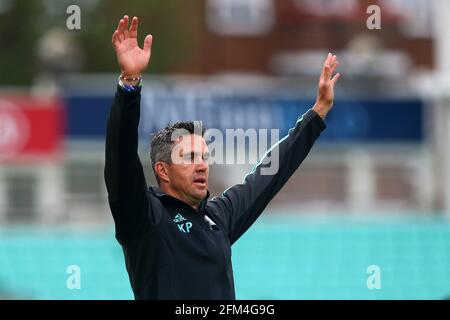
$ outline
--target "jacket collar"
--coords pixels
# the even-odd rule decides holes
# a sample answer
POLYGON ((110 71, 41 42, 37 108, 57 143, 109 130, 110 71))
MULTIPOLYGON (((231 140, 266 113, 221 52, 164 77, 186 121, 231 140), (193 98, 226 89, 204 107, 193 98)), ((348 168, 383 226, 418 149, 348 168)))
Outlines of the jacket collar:
MULTIPOLYGON (((158 198, 164 201, 170 201, 181 204, 185 206, 188 206, 191 210, 196 210, 193 208, 188 204, 183 201, 168 194, 162 191, 159 187, 155 186, 150 186, 148 190, 158 198)), ((207 194, 205 198, 202 199, 199 206, 198 212, 203 214, 204 216, 203 210, 206 205, 207 202, 210 195, 209 189, 208 191, 207 189, 207 194)))

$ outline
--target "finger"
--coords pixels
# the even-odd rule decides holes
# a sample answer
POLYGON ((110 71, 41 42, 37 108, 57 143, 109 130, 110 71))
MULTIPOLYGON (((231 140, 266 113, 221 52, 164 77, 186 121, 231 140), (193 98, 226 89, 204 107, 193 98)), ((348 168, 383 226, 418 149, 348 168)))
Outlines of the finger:
POLYGON ((329 80, 331 77, 331 70, 329 65, 326 65, 324 68, 324 78, 325 80, 329 80))
POLYGON ((125 22, 123 18, 121 19, 120 20, 118 26, 118 30, 121 34, 122 33, 125 31, 125 25, 124 21, 125 22))
POLYGON ((334 86, 337 82, 339 79, 341 75, 342 74, 338 73, 331 79, 331 83, 333 87, 334 87, 334 86))
POLYGON ((325 67, 329 62, 330 57, 332 56, 331 53, 328 53, 328 54, 324 62, 323 67, 325 67))
POLYGON ((128 38, 129 33, 128 28, 129 30, 129 19, 128 15, 125 15, 124 18, 124 32, 123 30, 125 38, 128 38))
POLYGON ((330 52, 324 62, 322 71, 321 76, 321 77, 325 79, 329 79, 329 74, 328 76, 327 78, 326 72, 325 74, 327 67, 329 71, 330 67, 329 64, 330 60, 331 56, 332 56, 330 52))
POLYGON ((333 55, 331 54, 333 53, 328 53, 327 57, 325 61, 326 62, 324 63, 329 65, 331 61, 333 55))
POLYGON ((330 64, 331 68, 333 68, 335 63, 337 60, 337 56, 335 55, 333 55, 331 59, 330 64))
POLYGON ((115 30, 112 36, 112 44, 115 46, 119 44, 120 44, 119 33, 119 31, 117 30, 115 30))
POLYGON ((151 51, 151 47, 152 45, 153 39, 152 35, 147 35, 144 40, 143 51, 146 53, 150 53, 151 51))
POLYGON ((137 38, 138 21, 138 19, 137 17, 133 17, 131 24, 130 31, 129 29, 129 34, 131 38, 137 38))
POLYGON ((120 19, 117 29, 118 32, 117 37, 120 42, 124 40, 124 20, 122 19, 120 19))
POLYGON ((120 32, 121 26, 121 24, 123 20, 121 19, 120 18, 116 29, 116 30, 120 32))
POLYGON ((332 66, 331 69, 331 74, 335 74, 334 73, 339 63, 337 60, 336 60, 332 66))

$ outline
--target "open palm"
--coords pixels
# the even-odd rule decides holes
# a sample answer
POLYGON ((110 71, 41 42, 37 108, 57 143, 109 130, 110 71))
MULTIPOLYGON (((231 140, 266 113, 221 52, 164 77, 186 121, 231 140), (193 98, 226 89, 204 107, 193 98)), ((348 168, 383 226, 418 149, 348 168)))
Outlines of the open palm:
POLYGON ((336 55, 329 53, 324 63, 318 86, 316 102, 313 108, 323 119, 326 115, 331 109, 333 104, 334 96, 334 87, 336 83, 340 77, 340 73, 333 75, 338 65, 338 61, 336 55))
POLYGON ((151 54, 152 36, 148 35, 145 37, 143 49, 139 48, 137 40, 138 19, 137 17, 133 17, 130 28, 128 28, 129 19, 126 14, 123 19, 120 20, 117 28, 114 32, 112 38, 112 43, 116 53, 118 63, 122 73, 122 75, 129 77, 139 76, 148 66, 151 54))

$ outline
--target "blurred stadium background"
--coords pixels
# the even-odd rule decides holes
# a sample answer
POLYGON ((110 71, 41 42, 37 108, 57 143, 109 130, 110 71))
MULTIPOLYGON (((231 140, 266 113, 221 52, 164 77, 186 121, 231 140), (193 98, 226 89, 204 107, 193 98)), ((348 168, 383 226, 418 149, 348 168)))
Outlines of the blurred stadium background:
MULTIPOLYGON (((338 85, 335 106, 327 120, 328 127, 300 169, 277 196, 257 223, 232 248, 238 299, 450 299, 450 84, 450 0, 369 0, 229 0, 167 1, 37 0, 0 0, 0 299, 133 299, 120 246, 115 239, 103 178, 105 124, 119 74, 110 38, 122 14, 140 16, 140 45, 146 33, 155 35, 151 65, 144 77, 140 151, 149 182, 154 183, 148 159, 149 135, 168 123, 181 119, 199 119, 212 128, 279 128, 283 136, 299 115, 312 106, 322 62, 329 50, 338 55, 342 77, 338 85), (68 30, 66 8, 74 3, 81 8, 81 30, 68 30), (375 4, 381 7, 381 30, 368 30, 366 7, 375 4), (366 285, 369 265, 378 265, 381 271, 381 289, 370 290, 366 285), (70 290, 66 285, 71 264, 81 267, 81 289, 70 290)), ((211 191, 214 196, 241 179, 251 165, 215 165, 211 167, 211 191)))

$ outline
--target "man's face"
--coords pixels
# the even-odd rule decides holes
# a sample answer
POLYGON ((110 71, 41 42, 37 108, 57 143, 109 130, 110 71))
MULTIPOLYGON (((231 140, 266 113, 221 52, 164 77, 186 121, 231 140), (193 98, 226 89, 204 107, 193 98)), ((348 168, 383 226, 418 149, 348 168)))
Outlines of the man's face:
POLYGON ((170 187, 181 200, 191 205, 197 205, 207 195, 209 167, 208 163, 206 162, 209 152, 204 138, 198 135, 192 134, 181 136, 176 140, 172 150, 171 163, 167 165, 169 169, 167 173, 170 180, 170 187))

